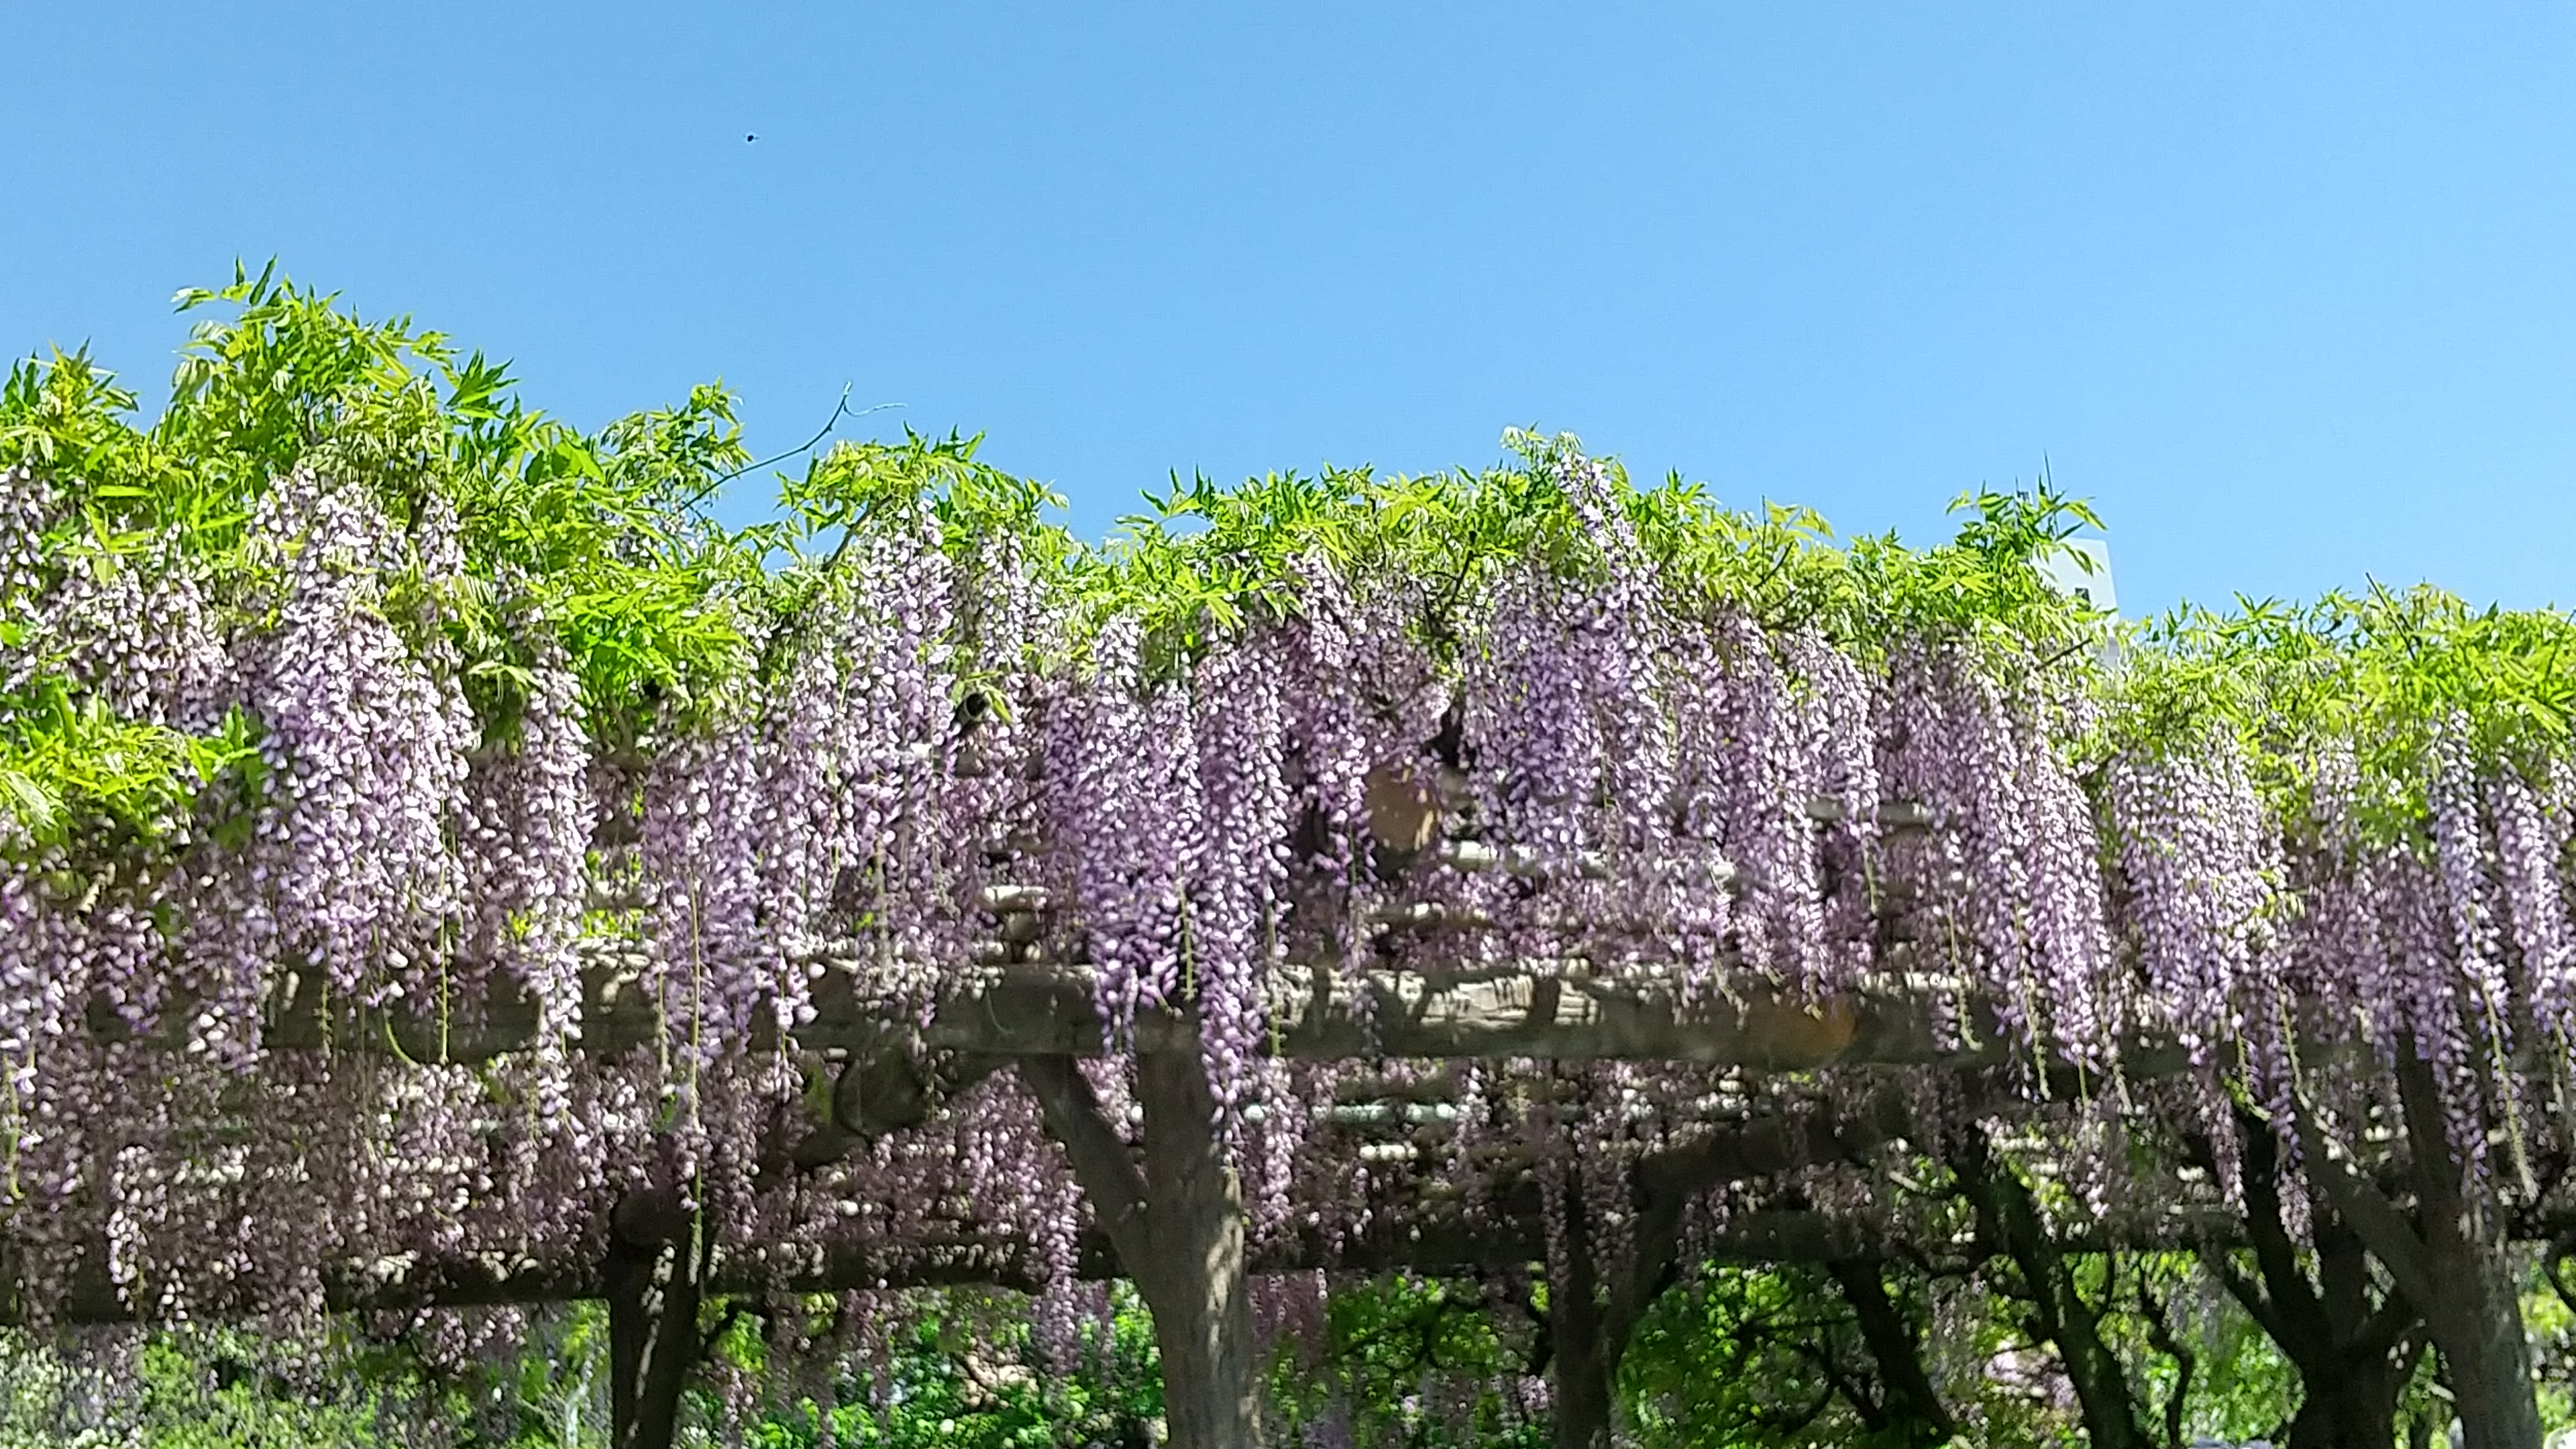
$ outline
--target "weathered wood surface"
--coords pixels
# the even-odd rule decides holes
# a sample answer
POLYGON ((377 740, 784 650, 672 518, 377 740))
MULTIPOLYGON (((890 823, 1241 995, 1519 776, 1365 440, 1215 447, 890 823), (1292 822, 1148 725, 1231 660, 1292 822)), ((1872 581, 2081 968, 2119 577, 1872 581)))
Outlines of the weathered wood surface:
MULTIPOLYGON (((1895 989, 1853 992, 1819 1001, 1757 981, 1697 1004, 1584 975, 1369 973, 1363 998, 1318 970, 1312 987, 1275 1018, 1268 1050, 1300 1059, 1517 1058, 1661 1060, 1781 1070, 1864 1064, 1995 1066, 2010 1052, 1983 1013, 1968 1010, 1963 1040, 1945 1033, 1931 996, 1895 989)), ((799 1045, 829 1054, 868 1054, 898 1036, 925 1048, 997 1056, 1098 1056, 1110 1050, 1085 977, 1078 969, 1037 965, 986 968, 936 1006, 923 1026, 912 1008, 862 1001, 847 966, 824 956, 813 989, 814 1019, 792 1029, 799 1045)), ((398 1051, 417 1060, 479 1061, 534 1045, 536 1006, 511 984, 440 1019, 413 1011, 327 1009, 316 974, 281 972, 267 1012, 264 1043, 276 1050, 398 1051)), ((637 956, 601 948, 587 968, 579 1047, 603 1055, 654 1041, 665 1019, 637 956)), ((1132 1047, 1145 1053, 1178 1050, 1195 1035, 1186 1021, 1149 1011, 1136 1020, 1132 1047)), ((156 1032, 175 1046, 189 1011, 174 1002, 156 1032)), ((127 1032, 103 1005, 91 1011, 92 1028, 106 1036, 127 1032)))

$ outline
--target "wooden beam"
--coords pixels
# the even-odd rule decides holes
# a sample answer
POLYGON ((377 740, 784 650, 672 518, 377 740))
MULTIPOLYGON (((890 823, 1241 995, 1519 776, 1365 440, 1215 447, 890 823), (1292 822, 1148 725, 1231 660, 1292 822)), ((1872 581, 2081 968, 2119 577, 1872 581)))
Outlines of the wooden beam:
MULTIPOLYGON (((1426 973, 1372 970, 1356 992, 1325 969, 1274 1020, 1268 1050, 1302 1059, 1435 1058, 1633 1059, 1782 1070, 1869 1063, 1994 1068, 2013 1055, 1987 1011, 1965 1009, 1966 1040, 1947 1039, 1931 993, 1894 984, 1813 1001, 1759 980, 1696 1004, 1590 976, 1578 968, 1568 971, 1426 973)), ((853 961, 823 954, 812 958, 814 1019, 792 1031, 799 1045, 838 1058, 870 1057, 899 1039, 917 1047, 990 1056, 1100 1056, 1108 1048, 1082 969, 1029 964, 972 969, 916 1030, 916 1009, 862 998, 853 961)), ((270 1050, 397 1051, 415 1060, 478 1061, 529 1048, 535 1043, 538 1012, 515 982, 499 982, 483 1000, 462 1002, 444 1021, 409 1010, 369 1011, 325 1004, 317 973, 281 971, 267 1007, 263 1041, 270 1050)), ((590 948, 578 1049, 605 1055, 655 1041, 663 1020, 641 952, 604 945, 590 948)), ((1196 1036, 1187 1020, 1149 1011, 1136 1020, 1132 1045, 1144 1053, 1180 1050, 1196 1036)), ((173 1000, 150 1035, 169 1047, 179 1047, 191 1004, 173 1000)), ((112 1040, 135 1034, 102 1003, 88 1014, 93 1033, 112 1040)), ((2172 1052, 2142 1048, 2130 1058, 2139 1072, 2170 1070, 2172 1052)), ((775 1045, 768 1012, 756 1012, 755 1045, 775 1045)))

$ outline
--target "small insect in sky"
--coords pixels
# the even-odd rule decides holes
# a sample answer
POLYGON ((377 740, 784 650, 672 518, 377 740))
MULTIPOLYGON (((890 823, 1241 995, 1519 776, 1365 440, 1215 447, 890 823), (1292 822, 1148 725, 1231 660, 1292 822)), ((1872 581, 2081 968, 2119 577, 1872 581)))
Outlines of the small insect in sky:
POLYGON ((756 142, 757 138, 756 134, 749 134, 747 133, 745 137, 746 142, 756 142))

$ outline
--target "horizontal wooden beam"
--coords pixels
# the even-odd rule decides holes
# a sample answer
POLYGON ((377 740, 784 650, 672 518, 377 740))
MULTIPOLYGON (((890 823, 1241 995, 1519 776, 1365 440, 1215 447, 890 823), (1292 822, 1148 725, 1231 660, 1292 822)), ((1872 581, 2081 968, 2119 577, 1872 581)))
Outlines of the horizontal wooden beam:
MULTIPOLYGON (((1863 1064, 1993 1067, 2008 1062, 2011 1051, 1985 1012, 1965 1010, 1966 1040, 1946 1033, 1931 993, 1894 988, 1857 990, 1814 1001, 1758 980, 1694 1003, 1589 976, 1578 969, 1564 973, 1371 971, 1356 988, 1317 968, 1308 989, 1276 1012, 1267 1051, 1315 1060, 1394 1058, 1654 1060, 1783 1071, 1863 1064)), ((814 1019, 792 1030, 799 1045, 837 1057, 871 1055, 898 1038, 932 1050, 999 1056, 1108 1054, 1110 1045, 1083 969, 1041 965, 979 968, 929 1013, 863 998, 848 960, 815 957, 814 1019)), ((408 1010, 327 1009, 315 973, 284 972, 272 993, 263 1038, 270 1050, 397 1051, 418 1061, 478 1061, 535 1046, 539 1019, 534 1004, 511 983, 438 1019, 408 1010)), ((578 1048, 603 1055, 654 1042, 664 1024, 641 953, 600 946, 589 953, 578 1048)), ((1194 1049, 1188 1024, 1160 1011, 1139 1012, 1130 1045, 1141 1052, 1194 1049)), ((190 1011, 176 1002, 162 1012, 156 1038, 177 1048, 190 1011)), ((102 1002, 89 1013, 94 1032, 112 1038, 133 1034, 102 1002)), ((764 1022, 756 1043, 775 1044, 764 1022)))

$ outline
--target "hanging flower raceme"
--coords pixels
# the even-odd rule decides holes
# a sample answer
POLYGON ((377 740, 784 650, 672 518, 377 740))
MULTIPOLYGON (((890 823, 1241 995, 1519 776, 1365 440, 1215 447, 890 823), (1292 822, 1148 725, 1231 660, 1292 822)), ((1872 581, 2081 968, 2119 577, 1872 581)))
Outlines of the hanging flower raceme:
POLYGON ((2487 789, 2489 811, 2495 823, 2498 871, 2505 900, 2507 926, 2541 1030, 2554 1039, 2561 1057, 2576 1057, 2576 928, 2572 928, 2560 874, 2571 844, 2567 811, 2550 809, 2517 771, 2500 770, 2487 789))
MULTIPOLYGON (((449 660, 437 657, 443 637, 407 638, 388 615, 384 575, 412 563, 399 537, 363 494, 309 475, 287 477, 265 500, 250 526, 283 563, 277 618, 252 677, 251 706, 266 728, 262 746, 273 781, 257 833, 275 852, 273 872, 279 948, 309 960, 341 998, 377 1005, 399 998, 432 1006, 443 969, 440 935, 457 912, 458 867, 448 831, 458 815, 475 731, 449 660)), ((235 983, 244 996, 256 996, 258 982, 235 983)))
POLYGON ((2144 1006, 2203 1064, 2241 1028, 2243 995, 2270 937, 2266 918, 2278 859, 2241 748, 2233 736, 2212 729, 2147 758, 2124 754, 2109 765, 2110 814, 2146 991, 2144 1006))
POLYGON ((1715 656, 1721 670, 1715 760, 1723 763, 1715 787, 1725 810, 1721 841, 1746 884, 1734 918, 1744 962, 1753 969, 1803 988, 1820 979, 1826 968, 1825 901, 1810 805, 1826 787, 1811 726, 1770 638, 1747 617, 1732 615, 1718 628, 1715 656))
POLYGON ((684 1076, 748 1046, 755 1012, 776 1008, 783 988, 801 985, 801 974, 791 981, 780 944, 762 929, 760 760, 755 733, 746 725, 728 725, 711 736, 678 740, 657 756, 644 781, 640 857, 647 893, 647 938, 654 960, 653 989, 657 1012, 666 1026, 670 1056, 684 1076))
MULTIPOLYGON (((855 943, 865 999, 927 1009, 966 950, 960 880, 984 822, 950 819, 948 790, 957 757, 949 582, 936 531, 871 533, 854 540, 798 617, 782 626, 788 661, 763 713, 759 890, 765 931, 784 947, 810 949, 825 940, 855 943)), ((780 979, 775 1025, 787 1031, 806 1013, 804 984, 792 970, 780 979)))
POLYGON ((1276 972, 1285 964, 1285 894, 1295 819, 1285 771, 1287 748, 1279 638, 1267 633, 1212 655, 1198 666, 1193 684, 1197 784, 1206 839, 1195 855, 1196 875, 1186 886, 1186 949, 1205 1069, 1222 1118, 1232 1123, 1257 1082, 1254 1056, 1262 1044, 1276 972))
POLYGON ((1047 698, 1045 760, 1048 836, 1090 959, 1102 1027, 1124 1042, 1139 1011, 1173 1006, 1181 995, 1187 891, 1199 868, 1205 841, 1204 811, 1189 697, 1175 685, 1147 683, 1140 675, 1141 636, 1133 620, 1112 621, 1094 641, 1092 669, 1047 698))

